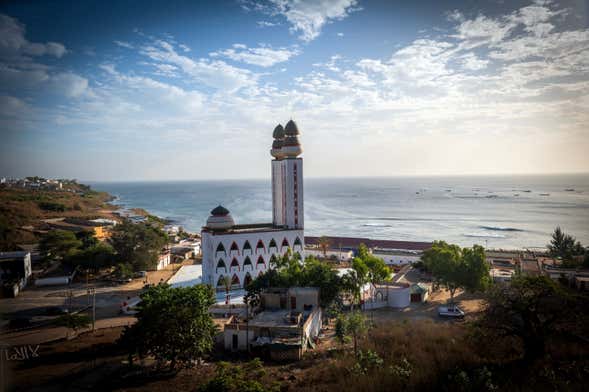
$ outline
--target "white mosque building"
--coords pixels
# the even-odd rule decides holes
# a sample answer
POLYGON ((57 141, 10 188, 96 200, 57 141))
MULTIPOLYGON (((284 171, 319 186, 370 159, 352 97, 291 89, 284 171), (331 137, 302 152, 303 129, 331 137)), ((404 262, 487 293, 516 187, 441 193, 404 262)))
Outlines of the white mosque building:
POLYGON ((290 250, 304 258, 304 213, 303 190, 303 160, 299 156, 302 150, 298 137, 300 133, 295 122, 291 119, 284 128, 280 124, 274 129, 271 153, 273 159, 271 163, 272 181, 273 219, 272 223, 245 224, 236 224, 229 211, 222 206, 214 208, 201 232, 203 257, 202 264, 202 282, 221 290, 225 288, 224 279, 228 276, 231 280, 232 289, 242 288, 261 273, 273 267, 274 260, 290 250))

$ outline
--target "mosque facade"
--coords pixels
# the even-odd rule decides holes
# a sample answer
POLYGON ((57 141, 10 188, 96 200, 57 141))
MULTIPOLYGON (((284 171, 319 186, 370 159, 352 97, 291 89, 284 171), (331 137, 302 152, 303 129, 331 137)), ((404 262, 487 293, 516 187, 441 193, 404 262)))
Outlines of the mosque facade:
POLYGON ((273 136, 274 140, 270 152, 273 158, 271 162, 272 190, 272 223, 236 224, 230 212, 223 205, 214 208, 201 231, 203 256, 202 263, 202 274, 203 282, 221 290, 225 289, 228 280, 233 290, 243 288, 260 274, 273 267, 275 260, 290 251, 304 257, 304 217, 303 172, 302 148, 299 139, 299 131, 295 122, 291 119, 284 128, 280 124, 274 129, 273 136))

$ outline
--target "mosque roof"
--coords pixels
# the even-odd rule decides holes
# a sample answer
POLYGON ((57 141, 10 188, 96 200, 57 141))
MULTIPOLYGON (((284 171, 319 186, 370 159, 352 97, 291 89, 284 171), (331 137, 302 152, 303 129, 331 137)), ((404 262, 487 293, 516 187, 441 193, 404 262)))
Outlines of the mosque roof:
POLYGON ((275 128, 273 132, 273 138, 278 139, 280 139, 284 137, 285 136, 285 132, 284 129, 281 124, 278 124, 275 128))
POLYGON ((291 119, 292 120, 289 120, 284 129, 286 135, 298 135, 299 133, 298 127, 297 126, 295 122, 291 119))
POLYGON ((211 215, 216 216, 222 216, 227 215, 229 214, 229 210, 228 210, 224 207, 220 205, 219 205, 211 211, 211 215))

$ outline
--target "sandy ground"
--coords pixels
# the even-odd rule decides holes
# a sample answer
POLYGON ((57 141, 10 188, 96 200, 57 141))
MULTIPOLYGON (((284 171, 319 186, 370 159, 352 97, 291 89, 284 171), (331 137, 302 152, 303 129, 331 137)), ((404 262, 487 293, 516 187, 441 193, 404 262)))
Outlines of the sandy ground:
MULTIPOLYGON (((458 322, 461 320, 455 320, 439 317, 437 311, 438 306, 446 304, 450 298, 450 293, 446 290, 439 290, 430 295, 426 303, 412 303, 410 307, 403 309, 398 309, 384 308, 365 312, 368 318, 377 323, 396 320, 413 319, 430 319, 439 322, 458 322)), ((483 302, 480 297, 457 290, 453 299, 466 314, 465 319, 468 320, 474 318, 482 310, 483 302)))
MULTIPOLYGON (((27 288, 16 298, 0 298, 0 313, 7 314, 17 318, 23 317, 50 324, 52 317, 47 316, 45 309, 49 307, 57 307, 78 309, 92 304, 92 298, 88 295, 86 283, 75 283, 67 286, 35 287, 27 288)), ((129 298, 139 295, 145 283, 143 279, 136 279, 129 283, 114 286, 104 282, 97 282, 93 285, 96 291, 96 329, 124 326, 134 322, 134 317, 120 315, 120 304, 129 298)), ((24 329, 9 333, 0 333, 0 343, 8 345, 38 344, 64 338, 68 333, 67 328, 50 326, 30 329, 24 329)), ((148 272, 147 282, 156 284, 161 281, 165 282, 180 268, 181 264, 170 264, 165 270, 148 272)), ((191 260, 184 263, 191 263, 191 260)), ((86 329, 81 332, 90 330, 86 329)))

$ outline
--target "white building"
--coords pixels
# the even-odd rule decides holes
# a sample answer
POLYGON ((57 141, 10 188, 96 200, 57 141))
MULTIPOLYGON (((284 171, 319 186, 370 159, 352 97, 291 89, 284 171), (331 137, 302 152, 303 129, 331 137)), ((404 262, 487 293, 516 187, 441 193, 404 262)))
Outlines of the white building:
POLYGON ((275 128, 273 134, 274 140, 271 151, 273 159, 271 165, 272 179, 273 219, 272 223, 247 224, 239 225, 235 223, 230 213, 226 208, 219 206, 212 210, 211 214, 201 232, 202 248, 203 283, 207 283, 220 290, 225 288, 225 279, 229 277, 232 289, 242 288, 261 273, 271 268, 275 259, 285 254, 289 249, 304 258, 304 235, 303 160, 298 156, 303 152, 298 137, 299 131, 295 122, 290 120, 284 129, 280 124, 275 128))

